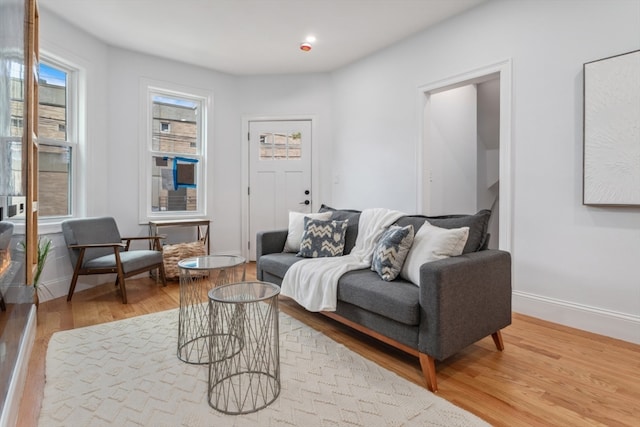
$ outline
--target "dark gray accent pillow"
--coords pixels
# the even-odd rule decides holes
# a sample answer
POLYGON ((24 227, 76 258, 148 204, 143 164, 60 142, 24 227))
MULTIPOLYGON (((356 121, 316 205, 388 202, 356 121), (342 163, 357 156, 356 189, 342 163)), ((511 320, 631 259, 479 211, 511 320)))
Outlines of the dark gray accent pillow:
POLYGON ((397 277, 401 270, 408 253, 412 245, 414 237, 413 225, 408 225, 404 227, 392 226, 383 233, 376 244, 373 253, 372 264, 371 269, 377 272, 380 277, 386 281, 392 281, 397 277))
POLYGON ((345 255, 349 254, 355 245, 358 233, 359 219, 361 211, 348 209, 336 209, 323 204, 318 212, 332 212, 331 219, 339 221, 349 220, 345 236, 345 245, 343 254, 345 255))
POLYGON ((304 221, 305 225, 298 256, 310 258, 343 256, 346 228, 347 230, 348 220, 343 221, 327 220, 327 221, 311 219, 305 216, 304 221))
POLYGON ((469 235, 462 254, 479 251, 487 237, 487 233, 488 225, 491 214, 490 210, 484 209, 472 215, 449 215, 430 217, 419 215, 410 215, 400 218, 395 224, 399 226, 413 225, 416 234, 426 219, 432 225, 442 228, 451 229, 457 228, 469 227, 469 235))

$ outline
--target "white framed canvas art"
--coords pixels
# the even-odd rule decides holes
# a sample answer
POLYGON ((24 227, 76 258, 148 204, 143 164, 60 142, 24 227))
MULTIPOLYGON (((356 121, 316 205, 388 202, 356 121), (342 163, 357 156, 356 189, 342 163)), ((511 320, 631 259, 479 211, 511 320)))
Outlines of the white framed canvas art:
POLYGON ((640 50, 590 62, 584 64, 584 138, 583 205, 640 206, 640 50))

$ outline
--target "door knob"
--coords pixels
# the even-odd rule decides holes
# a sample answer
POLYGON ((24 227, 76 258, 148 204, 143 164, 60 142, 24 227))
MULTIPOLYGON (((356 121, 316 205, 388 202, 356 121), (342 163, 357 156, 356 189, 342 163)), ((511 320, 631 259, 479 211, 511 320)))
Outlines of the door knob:
POLYGON ((310 203, 310 201, 308 200, 303 200, 305 201, 298 203, 300 204, 309 205, 310 203))

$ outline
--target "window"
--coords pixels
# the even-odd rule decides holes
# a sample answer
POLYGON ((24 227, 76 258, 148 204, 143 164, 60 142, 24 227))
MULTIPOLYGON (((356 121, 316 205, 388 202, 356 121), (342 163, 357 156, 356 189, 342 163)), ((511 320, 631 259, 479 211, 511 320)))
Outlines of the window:
MULTIPOLYGON (((23 119, 21 118, 12 117, 11 120, 11 126, 17 128, 23 128, 23 119)), ((14 135, 14 133, 11 134, 14 135)))
MULTIPOLYGON (((63 217, 72 215, 72 175, 75 150, 77 146, 77 122, 73 114, 76 110, 77 98, 75 98, 77 82, 77 70, 58 61, 52 60, 42 55, 38 70, 39 74, 38 95, 39 100, 38 113, 38 206, 39 218, 44 220, 54 217, 63 217)), ((23 80, 14 79, 11 86, 12 107, 11 128, 11 136, 21 136, 25 125, 22 118, 23 104, 23 80)), ((16 181, 21 186, 21 174, 16 181)), ((20 151, 19 145, 16 150, 20 151)))
POLYGON ((49 217, 63 217, 72 215, 74 158, 76 154, 77 145, 77 121, 74 116, 77 102, 75 97, 77 81, 77 70, 59 62, 42 58, 39 68, 39 108, 38 131, 39 153, 38 161, 39 179, 38 209, 40 218, 45 219, 49 217))
POLYGON ((148 101, 147 106, 148 135, 145 139, 145 155, 147 163, 146 175, 141 181, 146 187, 143 194, 147 194, 147 200, 144 212, 141 216, 141 222, 153 218, 187 217, 202 216, 205 212, 204 194, 205 172, 205 125, 207 98, 203 96, 147 86, 146 91, 148 101))
POLYGON ((292 133, 260 133, 260 160, 300 160, 301 156, 301 132, 296 132, 292 133))

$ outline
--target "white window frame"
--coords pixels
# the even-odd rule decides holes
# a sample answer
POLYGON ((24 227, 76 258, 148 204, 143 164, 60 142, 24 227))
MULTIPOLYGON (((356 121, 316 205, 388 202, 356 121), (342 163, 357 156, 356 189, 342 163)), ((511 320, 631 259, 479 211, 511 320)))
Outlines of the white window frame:
MULTIPOLYGON (((72 151, 70 171, 70 210, 69 215, 38 217, 38 230, 40 235, 60 232, 60 225, 63 220, 74 217, 79 216, 79 183, 81 179, 80 164, 84 142, 83 134, 84 124, 84 115, 81 116, 82 106, 86 101, 83 90, 85 83, 85 72, 81 67, 68 60, 41 49, 39 61, 60 69, 67 73, 66 103, 66 127, 67 136, 66 141, 49 139, 38 136, 37 144, 44 144, 71 147, 72 151)), ((15 225, 15 234, 21 234, 25 233, 25 218, 10 219, 15 225)))
POLYGON ((191 219, 207 217, 207 183, 208 154, 207 146, 209 132, 208 126, 212 112, 212 94, 207 90, 187 87, 166 82, 155 81, 148 79, 141 79, 140 90, 140 154, 141 162, 144 166, 140 168, 139 183, 140 194, 139 201, 139 224, 146 224, 152 220, 191 219), (153 115, 153 95, 161 95, 171 97, 178 97, 200 103, 201 108, 198 132, 198 139, 200 143, 200 150, 197 154, 171 153, 178 156, 196 158, 198 162, 196 181, 197 185, 196 189, 198 208, 193 211, 161 211, 153 212, 152 207, 152 156, 171 152, 158 152, 152 149, 153 135, 152 123, 153 115))
POLYGON ((43 63, 66 72, 67 76, 66 89, 66 141, 46 138, 38 134, 38 145, 50 145, 71 148, 70 180, 69 199, 70 200, 69 207, 70 212, 66 215, 39 217, 39 224, 56 223, 60 223, 62 220, 76 216, 77 208, 76 188, 77 174, 76 175, 80 144, 79 137, 79 118, 78 114, 79 108, 79 79, 80 69, 66 61, 45 53, 41 53, 39 62, 43 63))

